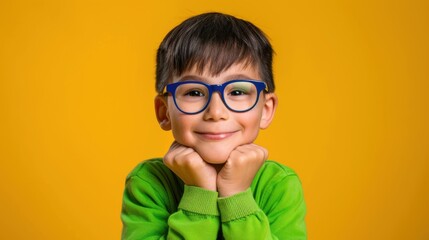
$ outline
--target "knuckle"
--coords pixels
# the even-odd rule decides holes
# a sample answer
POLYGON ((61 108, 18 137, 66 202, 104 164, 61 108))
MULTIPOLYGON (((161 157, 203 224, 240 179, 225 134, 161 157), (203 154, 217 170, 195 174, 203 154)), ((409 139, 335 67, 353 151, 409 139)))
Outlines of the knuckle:
POLYGON ((167 153, 163 158, 163 162, 166 163, 166 164, 171 162, 171 154, 167 153))
POLYGON ((248 156, 245 156, 248 154, 239 154, 236 158, 235 162, 237 166, 238 165, 242 165, 247 163, 248 156))

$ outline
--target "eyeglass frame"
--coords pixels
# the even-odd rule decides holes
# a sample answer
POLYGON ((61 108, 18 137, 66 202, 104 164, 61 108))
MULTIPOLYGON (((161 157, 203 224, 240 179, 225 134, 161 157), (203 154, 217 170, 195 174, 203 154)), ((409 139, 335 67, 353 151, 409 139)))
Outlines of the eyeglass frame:
POLYGON ((221 84, 209 84, 199 81, 190 80, 188 81, 183 81, 167 84, 166 89, 165 96, 169 93, 172 95, 174 103, 177 109, 181 112, 185 114, 192 115, 198 114, 204 111, 209 106, 212 96, 214 92, 219 92, 223 103, 230 111, 241 113, 246 112, 251 110, 255 107, 259 100, 259 96, 262 91, 268 92, 267 84, 265 82, 256 80, 246 80, 236 79, 225 82, 221 84), (185 84, 200 84, 205 86, 208 90, 208 98, 206 103, 202 109, 196 112, 187 112, 182 110, 178 105, 176 101, 176 89, 180 86, 185 84), (252 106, 245 110, 237 110, 233 109, 227 104, 225 99, 224 94, 225 87, 230 84, 237 82, 245 82, 252 83, 256 88, 257 94, 255 102, 252 106))

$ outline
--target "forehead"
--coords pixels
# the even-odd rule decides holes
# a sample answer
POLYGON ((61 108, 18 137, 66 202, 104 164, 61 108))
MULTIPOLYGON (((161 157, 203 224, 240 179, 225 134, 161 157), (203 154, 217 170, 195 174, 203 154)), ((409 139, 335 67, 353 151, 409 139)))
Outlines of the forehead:
POLYGON ((173 82, 185 81, 192 80, 197 81, 201 81, 210 84, 217 84, 232 80, 240 79, 241 80, 261 80, 258 68, 252 64, 241 63, 237 63, 232 65, 228 68, 218 74, 214 74, 211 72, 209 67, 205 67, 202 71, 195 66, 190 69, 185 71, 179 76, 174 77, 173 82))

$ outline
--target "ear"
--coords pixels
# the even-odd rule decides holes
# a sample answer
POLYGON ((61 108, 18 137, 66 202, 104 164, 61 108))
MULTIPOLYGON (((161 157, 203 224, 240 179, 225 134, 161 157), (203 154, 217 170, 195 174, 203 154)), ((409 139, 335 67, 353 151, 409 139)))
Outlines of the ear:
POLYGON ((260 124, 260 128, 262 129, 266 129, 271 123, 273 119, 278 102, 278 99, 275 93, 267 93, 264 95, 265 99, 264 105, 263 107, 261 119, 260 124))
POLYGON ((159 124, 162 129, 166 131, 171 130, 171 123, 168 111, 168 106, 166 97, 162 95, 159 95, 155 97, 155 102, 154 100, 156 116, 159 124))

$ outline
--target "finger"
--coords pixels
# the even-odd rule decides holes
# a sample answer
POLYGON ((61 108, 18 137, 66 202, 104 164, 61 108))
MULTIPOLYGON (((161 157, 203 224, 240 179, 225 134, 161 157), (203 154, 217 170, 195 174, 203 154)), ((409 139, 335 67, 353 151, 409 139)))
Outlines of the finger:
POLYGON ((242 156, 247 156, 245 157, 258 160, 266 160, 268 156, 268 151, 264 148, 258 145, 254 144, 245 144, 247 145, 242 145, 236 148, 234 155, 232 152, 231 156, 236 158, 237 154, 238 154, 242 156))
POLYGON ((165 163, 169 164, 175 161, 175 159, 176 159, 182 155, 182 152, 186 151, 187 148, 180 144, 175 141, 176 142, 173 142, 170 148, 163 158, 164 163, 165 163))
POLYGON ((266 160, 268 157, 268 150, 265 148, 259 145, 255 144, 251 144, 252 148, 253 147, 259 151, 260 151, 261 155, 261 157, 262 155, 264 160, 266 160))
POLYGON ((182 146, 182 145, 177 142, 178 141, 173 141, 173 142, 170 147, 169 150, 173 150, 178 148, 182 146))

